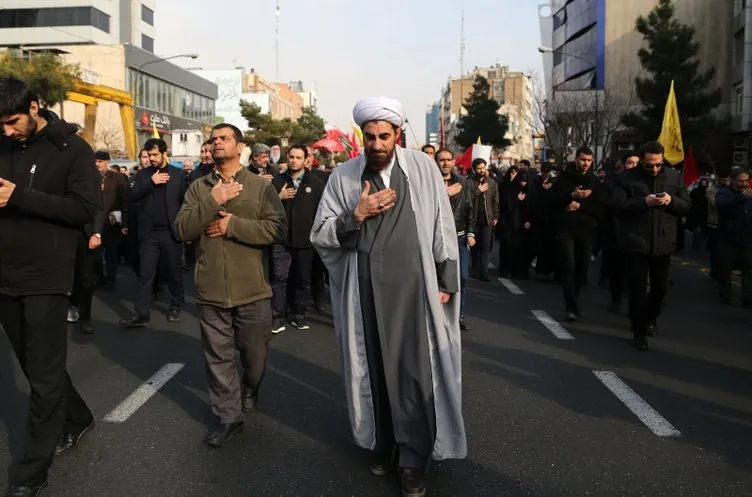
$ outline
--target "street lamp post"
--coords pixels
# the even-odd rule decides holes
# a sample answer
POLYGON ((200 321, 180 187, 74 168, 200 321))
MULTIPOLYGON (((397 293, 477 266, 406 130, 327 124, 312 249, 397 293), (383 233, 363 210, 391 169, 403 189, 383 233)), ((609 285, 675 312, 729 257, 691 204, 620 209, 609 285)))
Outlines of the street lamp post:
MULTIPOLYGON (((593 140, 594 144, 594 160, 596 168, 598 167, 599 154, 598 153, 599 115, 599 96, 597 84, 597 80, 596 79, 595 99, 594 136, 593 140)), ((540 46, 537 50, 541 53, 556 53, 584 61, 593 69, 597 76, 597 65, 587 58, 574 54, 544 46, 540 46)))
MULTIPOLYGON (((137 78, 141 79, 140 78, 142 73, 143 68, 151 64, 159 63, 170 60, 180 58, 187 58, 196 59, 200 56, 196 53, 189 53, 187 54, 181 54, 160 58, 155 59, 144 63, 138 66, 137 71, 137 78)), ((139 104, 140 89, 141 85, 141 81, 137 80, 135 85, 134 100, 134 107, 139 104)), ((134 121, 134 130, 136 127, 136 123, 134 121)), ((136 128, 136 138, 138 136, 136 128)))

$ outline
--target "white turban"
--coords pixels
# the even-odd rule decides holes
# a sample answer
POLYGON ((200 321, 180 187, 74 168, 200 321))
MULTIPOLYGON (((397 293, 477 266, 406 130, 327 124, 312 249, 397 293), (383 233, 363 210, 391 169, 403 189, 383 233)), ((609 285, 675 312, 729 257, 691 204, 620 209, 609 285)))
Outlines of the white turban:
POLYGON ((376 97, 359 101, 355 106, 353 110, 353 118, 357 126, 361 127, 366 123, 372 121, 386 121, 397 127, 401 127, 404 123, 404 113, 402 105, 398 100, 386 97, 376 97))

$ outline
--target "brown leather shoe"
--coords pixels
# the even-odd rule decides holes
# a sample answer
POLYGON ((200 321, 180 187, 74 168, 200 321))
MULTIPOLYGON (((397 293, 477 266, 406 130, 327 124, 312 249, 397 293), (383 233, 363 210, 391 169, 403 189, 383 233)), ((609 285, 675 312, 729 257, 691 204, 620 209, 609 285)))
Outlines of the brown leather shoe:
POLYGON ((406 468, 400 468, 400 475, 402 495, 404 497, 424 497, 426 492, 425 485, 425 475, 421 470, 406 468))

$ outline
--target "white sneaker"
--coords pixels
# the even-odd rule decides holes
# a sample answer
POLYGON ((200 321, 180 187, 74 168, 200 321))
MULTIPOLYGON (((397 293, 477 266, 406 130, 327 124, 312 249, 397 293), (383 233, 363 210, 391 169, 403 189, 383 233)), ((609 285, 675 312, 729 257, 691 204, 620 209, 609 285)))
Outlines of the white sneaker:
POLYGON ((274 334, 278 334, 286 330, 284 325, 280 325, 277 327, 272 329, 272 333, 274 334))
POLYGON ((69 306, 69 308, 67 314, 67 319, 68 323, 76 323, 79 319, 80 316, 78 308, 75 306, 69 306))

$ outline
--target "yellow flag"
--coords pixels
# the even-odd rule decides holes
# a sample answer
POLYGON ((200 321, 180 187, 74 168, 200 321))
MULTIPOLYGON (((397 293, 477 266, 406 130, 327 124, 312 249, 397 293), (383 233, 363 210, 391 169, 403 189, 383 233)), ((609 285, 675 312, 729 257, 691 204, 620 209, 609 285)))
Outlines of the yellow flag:
POLYGON ((152 123, 152 137, 156 139, 159 139, 160 137, 159 133, 157 129, 156 124, 153 120, 152 123))
POLYGON ((678 109, 674 89, 674 82, 672 79, 670 90, 666 104, 661 133, 657 141, 662 144, 665 149, 665 160, 671 164, 675 165, 684 160, 684 153, 678 109))
POLYGON ((363 137, 361 129, 357 126, 352 126, 353 131, 358 140, 360 144, 363 144, 363 137))
POLYGON ((481 145, 482 143, 480 135, 477 139, 477 140, 476 144, 481 145))

